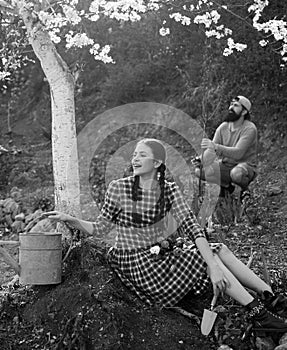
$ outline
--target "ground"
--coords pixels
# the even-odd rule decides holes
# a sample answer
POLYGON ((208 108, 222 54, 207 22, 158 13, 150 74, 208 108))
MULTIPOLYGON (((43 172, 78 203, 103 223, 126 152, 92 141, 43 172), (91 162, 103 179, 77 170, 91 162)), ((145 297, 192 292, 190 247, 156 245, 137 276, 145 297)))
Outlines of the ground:
MULTIPOLYGON (((192 318, 173 310, 148 307, 139 300, 125 288, 106 263, 105 257, 106 249, 85 245, 76 247, 63 265, 62 283, 54 286, 19 286, 18 282, 11 283, 16 273, 0 259, 0 311, 0 336, 1 350, 48 349, 124 349, 134 349, 138 350, 161 349, 181 350, 188 349, 216 349, 222 344, 227 344, 235 350, 256 349, 254 338, 242 339, 242 335, 247 326, 247 322, 241 308, 235 303, 227 298, 220 298, 218 302, 218 319, 211 335, 206 338, 200 334, 199 323, 204 307, 208 307, 211 296, 210 292, 186 306, 186 310, 194 312, 192 318)), ((212 241, 224 241, 246 264, 254 252, 251 268, 272 284, 279 291, 287 290, 286 264, 285 260, 287 247, 286 235, 287 213, 286 175, 287 167, 287 140, 279 145, 274 141, 268 151, 263 148, 260 154, 260 172, 251 187, 252 196, 242 221, 235 225, 231 222, 216 223, 212 241)), ((22 190, 21 204, 25 213, 34 211, 44 199, 52 200, 51 144, 28 123, 19 122, 15 126, 13 135, 7 135, 3 129, 0 143, 15 154, 2 155, 1 174, 2 187, 1 198, 6 198, 10 189, 15 186, 22 190)), ((1 230, 3 239, 15 238, 10 232, 1 230)), ((17 250, 11 248, 10 252, 17 258, 17 250)))

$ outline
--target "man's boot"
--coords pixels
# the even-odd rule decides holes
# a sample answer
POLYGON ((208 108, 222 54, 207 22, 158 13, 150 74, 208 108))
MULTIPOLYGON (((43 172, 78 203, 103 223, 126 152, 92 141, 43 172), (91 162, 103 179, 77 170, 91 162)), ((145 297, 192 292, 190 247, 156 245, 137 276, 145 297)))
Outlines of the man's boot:
POLYGON ((255 299, 250 303, 246 307, 248 314, 252 321, 254 328, 280 332, 284 333, 287 332, 287 319, 283 318, 278 315, 273 313, 265 308, 264 304, 260 300, 255 299))

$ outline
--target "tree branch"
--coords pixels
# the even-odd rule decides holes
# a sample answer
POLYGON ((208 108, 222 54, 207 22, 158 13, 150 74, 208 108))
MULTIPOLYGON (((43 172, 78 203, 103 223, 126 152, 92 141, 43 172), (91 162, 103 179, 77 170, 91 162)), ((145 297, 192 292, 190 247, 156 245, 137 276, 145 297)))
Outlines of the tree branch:
POLYGON ((213 1, 215 4, 221 8, 235 17, 239 19, 245 23, 247 25, 253 29, 254 29, 253 25, 250 23, 244 18, 234 12, 226 7, 220 4, 216 1, 213 1))

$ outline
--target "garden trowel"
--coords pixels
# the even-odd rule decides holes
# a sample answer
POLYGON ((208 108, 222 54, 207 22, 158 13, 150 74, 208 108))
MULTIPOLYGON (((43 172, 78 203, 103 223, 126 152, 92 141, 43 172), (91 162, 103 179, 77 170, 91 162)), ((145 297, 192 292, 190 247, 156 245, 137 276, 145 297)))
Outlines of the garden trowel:
POLYGON ((208 335, 212 329, 213 326, 216 318, 217 317, 217 313, 213 311, 217 299, 217 295, 214 295, 212 300, 210 309, 204 309, 201 325, 201 333, 204 335, 208 335))

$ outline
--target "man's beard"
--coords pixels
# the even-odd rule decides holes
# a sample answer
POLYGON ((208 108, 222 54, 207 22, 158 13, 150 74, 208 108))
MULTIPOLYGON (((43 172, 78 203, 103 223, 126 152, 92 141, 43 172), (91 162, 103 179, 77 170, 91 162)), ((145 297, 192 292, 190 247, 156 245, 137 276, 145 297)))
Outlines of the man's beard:
POLYGON ((241 116, 241 112, 240 114, 236 114, 233 110, 230 110, 226 116, 225 119, 226 122, 234 122, 238 120, 241 116))

